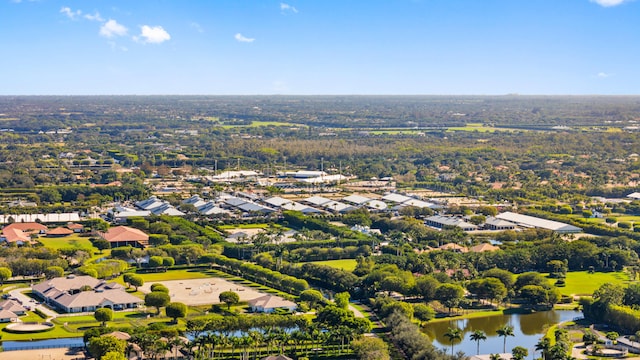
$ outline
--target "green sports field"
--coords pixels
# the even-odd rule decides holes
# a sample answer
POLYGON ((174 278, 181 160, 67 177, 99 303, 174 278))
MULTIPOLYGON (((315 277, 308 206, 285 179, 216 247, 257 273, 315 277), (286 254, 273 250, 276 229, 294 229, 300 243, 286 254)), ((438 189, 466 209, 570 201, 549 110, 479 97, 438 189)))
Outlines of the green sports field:
POLYGON ((339 260, 316 261, 312 262, 312 263, 316 264, 329 266, 331 267, 340 269, 351 272, 356 268, 356 264, 357 264, 355 259, 341 259, 339 260))
MULTIPOLYGON (((628 274, 624 272, 598 272, 590 274, 588 271, 567 272, 566 282, 566 286, 559 288, 563 295, 590 295, 603 284, 607 283, 616 284, 627 286, 630 282, 628 274)), ((549 279, 552 285, 555 283, 555 279, 549 279)))

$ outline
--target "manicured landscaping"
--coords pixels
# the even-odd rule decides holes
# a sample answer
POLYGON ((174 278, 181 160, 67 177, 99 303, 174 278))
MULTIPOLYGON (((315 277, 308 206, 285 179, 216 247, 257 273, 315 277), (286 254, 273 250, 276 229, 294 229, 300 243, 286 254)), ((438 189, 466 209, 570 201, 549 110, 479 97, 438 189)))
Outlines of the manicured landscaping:
POLYGON ((50 237, 42 236, 37 240, 40 242, 46 247, 55 250, 72 248, 89 252, 90 255, 99 250, 94 247, 88 237, 77 234, 73 234, 68 236, 62 237, 50 237))
MULTIPOLYGON (((35 340, 39 340, 55 338, 62 338, 75 337, 82 336, 82 332, 71 332, 64 328, 64 326, 56 325, 50 330, 45 332, 33 333, 12 333, 4 331, 1 332, 2 336, 2 340, 10 341, 13 340, 22 341, 35 340)), ((30 316, 29 319, 22 317, 20 318, 24 321, 36 321, 40 322, 45 321, 36 315, 33 315, 38 318, 36 319, 30 316)), ((0 326, 0 330, 4 330, 5 327, 11 323, 6 323, 1 325, 0 326)))
MULTIPOLYGON (((145 283, 161 281, 175 280, 179 280, 198 279, 211 277, 212 276, 198 270, 190 269, 181 269, 177 270, 169 270, 165 272, 149 273, 142 273, 136 274, 143 279, 145 283)), ((122 277, 118 277, 117 282, 124 284, 122 277)))
MULTIPOLYGON (((623 285, 624 286, 630 282, 628 274, 624 272, 600 272, 590 273, 587 271, 578 271, 576 272, 568 272, 566 279, 566 286, 559 288, 563 295, 590 295, 603 284, 607 283, 623 285)), ((549 279, 551 284, 555 283, 556 279, 549 279)))
POLYGON ((357 263, 355 259, 339 259, 341 260, 337 260, 315 261, 310 263, 312 263, 320 265, 330 266, 331 267, 340 269, 351 272, 356 268, 357 263))

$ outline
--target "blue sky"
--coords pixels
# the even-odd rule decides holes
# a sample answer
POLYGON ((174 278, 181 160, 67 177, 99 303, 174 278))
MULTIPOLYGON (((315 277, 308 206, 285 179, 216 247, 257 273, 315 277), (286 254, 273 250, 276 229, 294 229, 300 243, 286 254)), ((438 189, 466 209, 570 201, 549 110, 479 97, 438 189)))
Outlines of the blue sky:
POLYGON ((284 1, 255 0, 92 0, 0 0, 0 95, 187 94, 234 95, 265 94, 527 94, 640 94, 640 0, 288 0, 284 1))

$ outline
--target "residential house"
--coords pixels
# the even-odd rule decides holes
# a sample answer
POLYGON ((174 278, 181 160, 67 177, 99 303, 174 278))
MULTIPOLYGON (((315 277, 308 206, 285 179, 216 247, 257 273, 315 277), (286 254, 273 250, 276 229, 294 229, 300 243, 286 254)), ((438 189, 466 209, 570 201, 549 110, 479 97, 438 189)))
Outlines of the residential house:
POLYGON ((490 251, 488 252, 500 250, 501 249, 497 246, 493 245, 489 243, 483 243, 476 245, 469 248, 469 252, 479 253, 480 252, 485 252, 490 251))
POLYGON ((53 229, 52 229, 47 232, 47 237, 65 237, 70 235, 74 233, 74 231, 64 227, 57 227, 53 229))
POLYGON ((144 303, 143 300, 126 292, 121 284, 111 283, 88 276, 80 276, 68 275, 70 276, 54 278, 32 286, 32 290, 34 294, 42 299, 48 305, 67 313, 92 312, 99 308, 109 308, 115 310, 119 310, 136 308, 144 303))
POLYGON ((15 322, 18 320, 18 315, 10 311, 6 310, 0 310, 0 323, 15 322))
POLYGON ((278 309, 285 309, 292 312, 297 309, 297 305, 293 302, 274 295, 265 295, 248 301, 248 305, 249 305, 252 311, 256 312, 271 313, 278 309))
POLYGON ((0 241, 4 241, 8 244, 15 244, 19 246, 26 244, 32 244, 36 242, 31 239, 31 236, 19 229, 13 228, 8 229, 4 228, 0 237, 0 241))
POLYGON ((130 246, 143 248, 149 245, 149 236, 141 230, 125 226, 110 227, 106 232, 99 232, 98 235, 104 239, 110 242, 112 248, 124 246, 130 246))
POLYGON ((2 230, 13 229, 18 229, 26 233, 31 234, 45 234, 48 230, 47 226, 36 222, 15 222, 5 226, 2 230))
POLYGON ((4 300, 0 302, 0 310, 3 310, 10 311, 19 316, 21 315, 25 315, 27 310, 20 304, 16 301, 12 300, 4 300))
POLYGON ((466 247, 453 243, 448 243, 438 247, 439 250, 448 251, 452 251, 458 253, 466 253, 469 251, 466 247))

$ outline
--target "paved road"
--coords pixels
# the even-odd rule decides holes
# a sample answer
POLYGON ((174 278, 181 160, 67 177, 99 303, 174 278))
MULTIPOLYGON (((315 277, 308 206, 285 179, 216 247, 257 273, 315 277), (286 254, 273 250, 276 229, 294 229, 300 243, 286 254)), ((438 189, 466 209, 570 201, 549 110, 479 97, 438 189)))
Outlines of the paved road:
POLYGON ((59 314, 55 312, 41 304, 42 305, 37 305, 32 299, 21 292, 27 289, 23 288, 19 288, 10 291, 9 294, 13 297, 21 301, 24 306, 31 306, 33 310, 34 306, 35 307, 47 316, 47 321, 58 316, 59 314))

